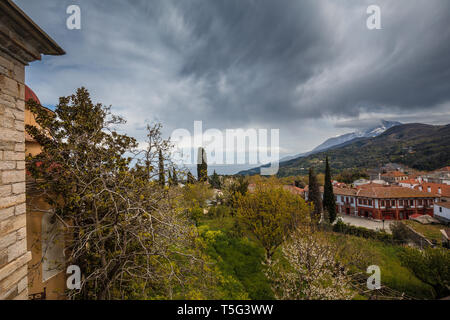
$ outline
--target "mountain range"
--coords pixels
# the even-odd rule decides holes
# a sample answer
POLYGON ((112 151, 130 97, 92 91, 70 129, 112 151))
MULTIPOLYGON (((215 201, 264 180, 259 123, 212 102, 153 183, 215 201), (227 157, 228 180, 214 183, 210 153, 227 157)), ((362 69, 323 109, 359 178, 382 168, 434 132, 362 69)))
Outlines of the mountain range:
MULTIPOLYGON (((365 168, 376 167, 389 162, 401 163, 419 170, 433 170, 450 164, 450 148, 447 147, 450 140, 450 125, 440 126, 421 124, 401 124, 397 122, 382 121, 380 126, 360 132, 356 132, 330 139, 310 152, 292 159, 285 160, 280 162, 279 176, 306 175, 310 166, 316 167, 318 171, 323 170, 325 156, 329 156, 332 168, 338 171, 347 168, 365 168)), ((261 168, 256 168, 240 172, 241 175, 252 175, 259 174, 261 168)))
POLYGON ((280 160, 280 162, 283 162, 303 157, 322 151, 324 151, 335 146, 340 145, 349 141, 359 138, 366 138, 375 137, 383 133, 387 130, 402 123, 395 121, 391 121, 381 120, 377 126, 364 130, 360 130, 342 135, 328 139, 323 143, 318 146, 310 152, 303 153, 292 156, 288 156, 280 160))

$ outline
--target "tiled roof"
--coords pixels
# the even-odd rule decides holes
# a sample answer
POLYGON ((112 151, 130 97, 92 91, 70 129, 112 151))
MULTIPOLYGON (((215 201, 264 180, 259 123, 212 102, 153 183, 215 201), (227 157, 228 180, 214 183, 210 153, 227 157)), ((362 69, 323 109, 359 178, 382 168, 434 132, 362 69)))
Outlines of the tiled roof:
POLYGON ((376 181, 371 181, 370 183, 358 186, 357 189, 365 188, 378 187, 384 186, 386 183, 385 181, 381 180, 374 180, 376 181), (379 183, 378 182, 378 181, 383 182, 383 184, 379 183))
POLYGON ((360 189, 357 196, 372 198, 378 198, 382 199, 387 198, 419 198, 423 197, 432 198, 436 197, 436 195, 430 193, 417 190, 409 188, 389 186, 390 187, 375 187, 360 189))
MULTIPOLYGON (((324 191, 324 187, 323 186, 319 186, 319 189, 322 194, 324 191)), ((309 185, 307 185, 304 189, 305 192, 309 192, 309 185)))
POLYGON ((406 174, 402 172, 396 171, 390 171, 392 172, 388 172, 384 174, 381 175, 384 177, 402 177, 406 176, 406 174))
POLYGON ((450 209, 450 202, 441 202, 437 203, 437 205, 445 208, 450 209))
POLYGON ((419 184, 419 181, 415 179, 406 179, 408 180, 404 180, 399 183, 406 184, 410 184, 412 185, 419 184))
POLYGON ((431 193, 435 194, 439 194, 439 188, 441 188, 441 195, 445 197, 450 197, 450 185, 445 184, 429 183, 424 183, 426 182, 414 187, 417 190, 421 190, 419 189, 421 186, 423 191, 428 191, 428 188, 431 188, 431 193))
POLYGON ((391 199, 396 198, 435 198, 437 195, 409 188, 397 187, 369 186, 364 186, 366 187, 356 189, 344 188, 334 188, 334 192, 336 195, 355 196, 363 197, 368 198, 391 199))
POLYGON ((356 196, 357 192, 357 190, 356 189, 348 188, 342 188, 334 187, 333 190, 335 195, 353 196, 356 196))
POLYGON ((287 185, 283 186, 284 189, 289 191, 294 194, 303 195, 304 193, 304 189, 302 189, 292 185, 287 185))

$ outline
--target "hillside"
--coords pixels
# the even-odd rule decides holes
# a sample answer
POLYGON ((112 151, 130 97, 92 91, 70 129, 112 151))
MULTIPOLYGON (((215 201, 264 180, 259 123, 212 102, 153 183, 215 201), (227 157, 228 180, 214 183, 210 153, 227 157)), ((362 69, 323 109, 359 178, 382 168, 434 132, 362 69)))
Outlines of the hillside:
MULTIPOLYGON (((449 146, 450 136, 450 125, 440 126, 435 126, 423 124, 406 124, 393 127, 377 137, 371 138, 361 138, 334 147, 326 151, 280 163, 279 177, 307 174, 308 168, 312 166, 321 171, 324 165, 323 161, 328 154, 333 168, 338 171, 347 168, 367 168, 376 167, 382 164, 392 162, 400 163, 419 170, 433 170, 450 164, 450 150, 449 146)), ((259 167, 239 174, 250 175, 259 173, 259 167)))
POLYGON ((381 120, 379 125, 365 130, 353 132, 329 139, 314 149, 311 153, 316 153, 320 151, 324 151, 336 146, 360 138, 372 138, 378 136, 386 131, 391 128, 395 126, 401 125, 402 123, 395 121, 391 121, 381 120))

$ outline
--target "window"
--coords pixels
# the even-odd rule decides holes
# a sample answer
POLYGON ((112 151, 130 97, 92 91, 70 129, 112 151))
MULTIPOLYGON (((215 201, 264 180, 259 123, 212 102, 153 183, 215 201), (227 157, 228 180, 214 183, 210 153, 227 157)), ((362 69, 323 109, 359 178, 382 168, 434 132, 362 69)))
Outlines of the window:
POLYGON ((384 207, 385 206, 385 202, 383 199, 381 202, 381 207, 384 207))
POLYGON ((439 207, 439 212, 442 213, 442 207, 439 207))
POLYGON ((399 206, 403 206, 403 200, 399 200, 399 206))

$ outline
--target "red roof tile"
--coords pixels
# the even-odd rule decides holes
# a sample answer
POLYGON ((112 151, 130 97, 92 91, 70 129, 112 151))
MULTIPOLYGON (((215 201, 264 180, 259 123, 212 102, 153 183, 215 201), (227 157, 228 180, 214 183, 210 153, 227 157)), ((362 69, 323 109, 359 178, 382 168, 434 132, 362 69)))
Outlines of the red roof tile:
POLYGON ((441 202, 437 203, 437 205, 445 208, 450 209, 450 202, 441 202))
POLYGON ((439 187, 441 190, 440 196, 441 195, 445 197, 450 197, 450 186, 446 184, 428 183, 424 183, 426 182, 414 187, 414 189, 419 190, 420 190, 420 187, 422 187, 422 190, 428 192, 428 188, 432 189, 431 190, 431 193, 438 194, 439 194, 439 187))
POLYGON ((387 199, 408 198, 434 198, 438 196, 432 193, 424 192, 409 188, 389 186, 375 186, 367 186, 363 188, 354 189, 340 188, 334 188, 334 193, 338 195, 355 196, 369 198, 387 199))
POLYGON ((40 101, 35 93, 27 86, 25 86, 25 102, 26 102, 31 99, 33 100, 40 105, 41 104, 40 101))
POLYGON ((305 190, 292 185, 287 185, 283 186, 284 189, 289 191, 294 194, 303 195, 305 190))
POLYGON ((397 171, 392 171, 382 174, 383 177, 401 177, 408 176, 405 173, 397 171))

